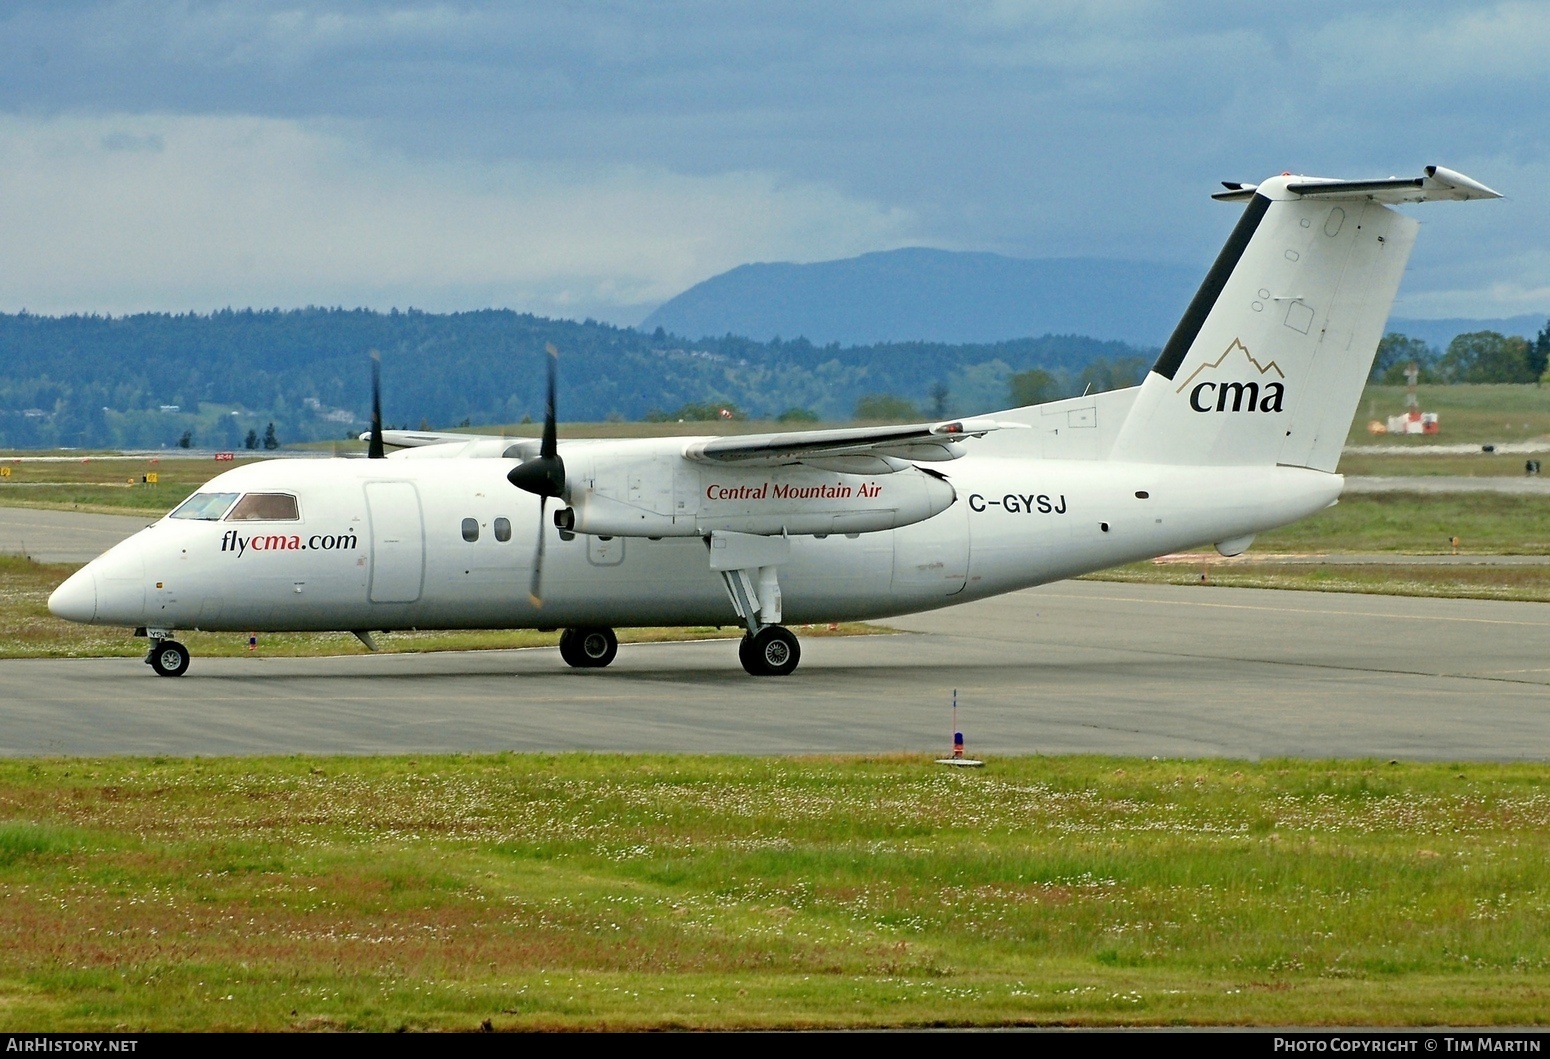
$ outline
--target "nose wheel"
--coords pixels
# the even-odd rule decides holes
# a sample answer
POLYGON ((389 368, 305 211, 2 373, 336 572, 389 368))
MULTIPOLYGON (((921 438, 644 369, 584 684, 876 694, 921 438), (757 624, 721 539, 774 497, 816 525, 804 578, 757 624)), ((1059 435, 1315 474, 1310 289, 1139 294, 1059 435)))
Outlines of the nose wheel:
POLYGON ((160 677, 177 677, 185 674, 190 662, 190 652, 181 644, 172 640, 161 640, 155 642, 147 656, 146 661, 160 677))
POLYGON ((746 671, 753 676, 787 676, 796 669, 800 659, 800 647, 797 638, 784 626, 770 625, 761 629, 756 633, 744 636, 739 646, 739 658, 746 671))
POLYGON ((570 666, 576 668, 602 668, 610 664, 617 654, 618 644, 615 632, 610 628, 567 628, 561 633, 559 647, 562 658, 570 666))

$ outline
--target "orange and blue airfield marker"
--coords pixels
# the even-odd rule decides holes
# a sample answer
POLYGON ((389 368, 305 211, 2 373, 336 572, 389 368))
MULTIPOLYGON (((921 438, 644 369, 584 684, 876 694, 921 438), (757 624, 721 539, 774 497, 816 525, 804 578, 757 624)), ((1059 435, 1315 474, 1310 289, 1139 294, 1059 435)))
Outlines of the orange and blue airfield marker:
POLYGON ((956 688, 954 688, 952 702, 952 737, 953 747, 951 756, 947 758, 936 759, 936 764, 964 767, 983 767, 984 761, 966 757, 964 749, 964 736, 958 725, 957 713, 958 709, 956 688))

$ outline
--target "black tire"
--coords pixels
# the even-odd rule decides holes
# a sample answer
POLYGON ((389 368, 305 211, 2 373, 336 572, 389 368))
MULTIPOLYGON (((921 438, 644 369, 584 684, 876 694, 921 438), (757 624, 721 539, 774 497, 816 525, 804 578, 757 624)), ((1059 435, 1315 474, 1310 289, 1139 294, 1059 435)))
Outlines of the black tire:
POLYGON ((758 665, 752 652, 753 639, 752 634, 745 634, 739 642, 738 651, 739 660, 745 670, 751 675, 759 675, 758 665))
POLYGON ((576 648, 576 629, 567 628, 561 631, 559 642, 559 650, 562 658, 568 666, 575 668, 584 667, 584 660, 579 657, 576 648))
POLYGON ((562 658, 573 668, 603 668, 610 664, 617 655, 618 645, 616 634, 609 628, 568 628, 562 632, 559 645, 562 658))
POLYGON ((740 648, 740 655, 746 671, 755 676, 787 676, 796 669, 800 660, 800 647, 797 638, 787 629, 781 626, 768 626, 748 640, 746 652, 740 648))
POLYGON ((153 669, 160 677, 178 677, 185 673, 190 663, 190 655, 186 647, 176 641, 164 640, 153 646, 148 659, 153 669))

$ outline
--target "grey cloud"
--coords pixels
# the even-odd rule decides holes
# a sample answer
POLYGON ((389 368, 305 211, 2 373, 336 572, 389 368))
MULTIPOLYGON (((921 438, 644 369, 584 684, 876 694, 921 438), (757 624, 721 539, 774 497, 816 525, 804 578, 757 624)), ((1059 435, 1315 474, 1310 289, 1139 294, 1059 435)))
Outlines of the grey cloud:
MULTIPOLYGON (((1495 182, 1494 165, 1541 184, 1550 174, 1546 71, 1537 58, 1550 50, 1550 17, 1532 3, 1367 3, 1309 0, 1292 10, 1233 2, 856 3, 581 5, 566 3, 209 3, 125 1, 8 5, 0 19, 0 109, 15 114, 181 114, 290 118, 364 138, 367 152, 482 166, 514 161, 582 167, 642 166, 698 177, 758 171, 910 213, 922 241, 1032 255, 1095 254, 1206 263, 1231 219, 1205 196, 1215 178, 1256 179, 1283 169, 1352 175, 1413 169, 1435 160, 1495 182)), ((1546 228, 1550 207, 1526 199, 1498 212, 1512 221, 1468 217, 1479 243, 1429 230, 1408 285, 1446 283, 1446 262, 1488 273, 1484 250, 1543 269, 1524 249, 1525 231, 1546 228)))

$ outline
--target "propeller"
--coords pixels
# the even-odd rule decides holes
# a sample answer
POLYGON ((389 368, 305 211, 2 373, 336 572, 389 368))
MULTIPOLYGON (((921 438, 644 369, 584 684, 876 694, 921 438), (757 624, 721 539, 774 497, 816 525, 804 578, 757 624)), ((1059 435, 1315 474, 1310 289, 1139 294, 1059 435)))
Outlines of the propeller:
POLYGON ((385 457, 382 429, 382 422, 380 392, 380 353, 374 348, 371 352, 372 366, 372 413, 367 457, 373 459, 381 459, 385 457))
POLYGON ((537 544, 530 586, 530 599, 535 607, 543 605, 540 591, 546 532, 546 505, 549 497, 562 498, 566 485, 564 463, 557 451, 556 384, 558 351, 552 343, 545 346, 548 354, 547 393, 544 425, 539 455, 516 466, 508 474, 508 481, 513 485, 540 497, 540 507, 537 544))

